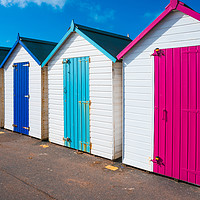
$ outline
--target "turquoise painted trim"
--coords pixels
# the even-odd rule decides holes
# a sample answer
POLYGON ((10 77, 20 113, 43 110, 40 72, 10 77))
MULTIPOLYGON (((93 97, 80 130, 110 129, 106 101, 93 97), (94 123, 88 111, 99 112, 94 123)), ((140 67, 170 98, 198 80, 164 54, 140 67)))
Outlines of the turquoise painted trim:
POLYGON ((75 32, 76 32, 89 42, 94 46, 105 55, 111 60, 115 63, 117 59, 110 54, 100 46, 87 36, 77 28, 75 26, 75 32))
POLYGON ((12 52, 13 52, 19 41, 18 37, 17 40, 7 55, 3 61, 0 66, 0 68, 2 68, 4 64, 5 64, 12 52))
POLYGON ((56 46, 48 56, 43 62, 41 65, 41 67, 44 67, 52 57, 57 51, 65 41, 68 37, 74 30, 74 25, 71 25, 70 29, 68 31, 56 46))
POLYGON ((110 54, 100 46, 87 36, 76 27, 75 26, 74 20, 72 20, 70 28, 68 31, 56 46, 49 55, 43 62, 41 65, 41 67, 44 67, 49 61, 52 57, 62 45, 72 32, 74 32, 74 31, 80 35, 94 46, 105 55, 111 60, 115 63, 118 60, 110 54))
POLYGON ((21 44, 21 45, 31 56, 38 64, 39 66, 41 63, 34 55, 23 43, 23 42, 19 40, 19 44, 21 44))

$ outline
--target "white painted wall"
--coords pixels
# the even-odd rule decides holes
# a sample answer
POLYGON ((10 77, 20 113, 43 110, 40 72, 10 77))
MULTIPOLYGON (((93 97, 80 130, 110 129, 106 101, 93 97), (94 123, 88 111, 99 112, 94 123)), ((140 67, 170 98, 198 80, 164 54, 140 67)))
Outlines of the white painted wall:
MULTIPOLYGON (((89 65, 90 93, 90 99, 92 103, 90 111, 90 132, 92 147, 91 153, 95 155, 101 156, 110 159, 115 159, 114 143, 113 112, 113 93, 112 70, 112 61, 103 54, 97 49, 78 34, 74 32, 67 40, 59 50, 52 58, 48 64, 49 98, 49 138, 51 142, 59 144, 64 146, 63 136, 64 138, 64 121, 63 98, 63 66, 62 62, 64 58, 70 58, 79 57, 90 56, 91 62, 89 65)), ((116 154, 120 157, 120 153, 116 154)))
POLYGON ((154 49, 158 48, 162 49, 200 45, 200 22, 178 11, 173 11, 152 30, 134 47, 126 54, 123 61, 124 73, 124 127, 123 150, 123 163, 146 170, 153 171, 153 166, 149 159, 153 158, 154 140, 154 57, 150 56, 154 51, 154 49))
POLYGON ((29 92, 30 96, 29 103, 29 122, 30 130, 29 135, 40 139, 41 137, 41 68, 24 48, 23 48, 19 43, 13 52, 4 66, 5 73, 4 73, 5 95, 5 128, 11 130, 13 130, 12 124, 13 124, 14 117, 13 108, 13 69, 12 65, 15 63, 25 62, 29 62, 30 63, 29 74, 29 92))

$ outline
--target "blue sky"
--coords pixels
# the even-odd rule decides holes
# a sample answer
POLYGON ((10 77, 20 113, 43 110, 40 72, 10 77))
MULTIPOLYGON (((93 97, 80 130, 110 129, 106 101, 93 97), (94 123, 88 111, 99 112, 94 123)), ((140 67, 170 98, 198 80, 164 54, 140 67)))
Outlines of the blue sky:
MULTIPOLYGON (((139 0, 141 1, 133 0, 0 0, 0 21, 1 25, 0 38, 0 46, 12 46, 16 39, 18 31, 21 36, 58 42, 66 32, 70 25, 72 19, 74 19, 76 23, 124 35, 130 34, 131 39, 133 39, 157 17, 164 9, 170 0, 139 0)), ((200 13, 200 0, 181 0, 185 3, 200 13)))

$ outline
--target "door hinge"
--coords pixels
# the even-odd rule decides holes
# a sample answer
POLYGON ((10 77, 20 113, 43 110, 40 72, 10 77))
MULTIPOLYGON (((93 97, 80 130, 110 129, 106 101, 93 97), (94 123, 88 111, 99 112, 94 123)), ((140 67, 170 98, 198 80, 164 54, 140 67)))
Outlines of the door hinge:
POLYGON ((29 131, 30 131, 30 127, 23 127, 23 129, 25 129, 29 131))
POLYGON ((17 67, 18 66, 13 64, 13 67, 17 67))
POLYGON ((67 64, 68 62, 67 58, 65 61, 63 59, 62 64, 67 64))
POLYGON ((67 137, 68 138, 64 138, 63 136, 63 141, 70 142, 71 142, 71 139, 67 137))
POLYGON ((157 47, 154 51, 154 53, 150 56, 164 56, 164 51, 158 48, 157 47))
POLYGON ((13 124, 12 125, 13 127, 17 127, 17 125, 13 124))
POLYGON ((89 56, 89 63, 91 63, 91 58, 89 56))

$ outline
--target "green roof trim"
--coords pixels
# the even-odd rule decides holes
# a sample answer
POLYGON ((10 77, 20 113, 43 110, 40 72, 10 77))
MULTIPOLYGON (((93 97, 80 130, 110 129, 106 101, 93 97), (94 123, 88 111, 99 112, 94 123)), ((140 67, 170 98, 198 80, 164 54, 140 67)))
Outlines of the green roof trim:
POLYGON ((46 65, 53 56, 63 44, 71 34, 71 33, 76 32, 89 42, 105 55, 114 62, 116 62, 116 57, 128 44, 132 42, 132 40, 128 37, 108 32, 92 28, 77 24, 76 25, 72 19, 72 21, 71 25, 68 31, 55 48, 49 55, 42 64, 42 67, 46 65))

